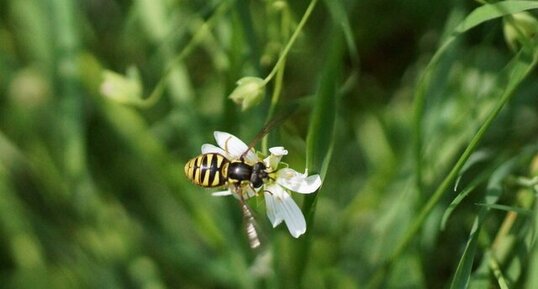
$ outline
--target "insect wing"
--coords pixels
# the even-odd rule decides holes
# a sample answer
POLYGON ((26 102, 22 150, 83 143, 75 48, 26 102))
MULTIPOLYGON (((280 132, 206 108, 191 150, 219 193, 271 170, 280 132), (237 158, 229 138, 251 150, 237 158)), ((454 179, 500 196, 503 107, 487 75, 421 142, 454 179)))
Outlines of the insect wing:
POLYGON ((255 220, 248 206, 243 202, 241 205, 244 219, 245 223, 245 228, 247 236, 249 240, 250 247, 254 249, 260 246, 261 244, 256 228, 256 225, 255 220))
POLYGON ((285 120, 295 111, 296 107, 292 107, 288 112, 280 114, 266 123, 253 139, 248 146, 248 147, 244 152, 242 156, 243 157, 250 151, 251 151, 254 146, 266 135, 276 126, 280 124, 285 120))
POLYGON ((253 249, 258 248, 261 244, 260 239, 258 233, 256 229, 256 223, 252 213, 250 209, 246 203, 242 201, 240 203, 243 215, 244 221, 245 230, 248 238, 250 247, 253 249))

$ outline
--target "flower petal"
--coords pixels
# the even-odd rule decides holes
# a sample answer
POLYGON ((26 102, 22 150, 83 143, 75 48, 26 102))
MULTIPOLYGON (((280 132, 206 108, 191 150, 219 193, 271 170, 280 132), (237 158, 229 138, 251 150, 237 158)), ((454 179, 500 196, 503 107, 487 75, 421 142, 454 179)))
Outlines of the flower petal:
POLYGON ((257 195, 257 191, 254 190, 251 185, 244 185, 242 191, 243 189, 243 196, 244 200, 248 199, 257 195))
POLYGON ((217 194, 225 196, 228 195, 232 195, 235 198, 242 201, 246 200, 252 197, 254 197, 258 195, 258 191, 252 188, 253 187, 249 184, 244 184, 239 187, 237 187, 233 184, 229 184, 228 187, 228 194, 226 194, 223 192, 217 192, 213 194, 219 193, 217 194))
POLYGON ((307 176, 307 174, 302 174, 292 169, 288 168, 282 168, 277 173, 277 177, 276 182, 289 190, 304 194, 309 194, 315 192, 321 185, 321 177, 317 174, 311 176, 307 176))
POLYGON ((250 164, 254 164, 259 162, 260 160, 255 153, 253 149, 250 149, 245 155, 244 159, 246 163, 250 164))
POLYGON ((269 148, 269 152, 274 155, 277 156, 283 156, 288 154, 288 151, 282 146, 277 146, 279 147, 275 147, 269 148))
POLYGON ((273 147, 269 149, 270 153, 271 153, 268 157, 264 159, 264 164, 273 171, 275 171, 278 167, 278 165, 282 157, 282 156, 287 155, 288 151, 284 149, 285 148, 281 146, 279 147, 273 147))
POLYGON ((283 219, 279 211, 279 207, 277 207, 277 200, 275 200, 275 195, 266 191, 265 193, 264 191, 266 206, 266 212, 269 219, 274 228, 275 227, 280 224, 283 220, 283 219))
POLYGON ((292 198, 288 194, 283 200, 282 207, 284 220, 287 226, 290 233, 293 237, 297 238, 306 232, 306 222, 302 212, 292 198))
POLYGON ((253 150, 248 148, 246 144, 238 138, 231 134, 225 132, 215 131, 214 136, 217 143, 224 151, 226 151, 231 159, 239 159, 245 153, 244 160, 248 163, 253 164, 259 161, 253 150))
POLYGON ((232 192, 229 190, 224 190, 226 191, 222 191, 214 192, 213 191, 212 196, 220 197, 221 196, 227 196, 232 195, 232 192))
POLYGON ((222 149, 214 145, 210 144, 203 144, 201 148, 201 150, 202 154, 213 153, 217 153, 226 156, 228 156, 228 154, 222 149))
POLYGON ((268 217, 271 221, 274 227, 279 224, 284 220, 291 235, 296 238, 305 233, 306 229, 306 222, 301 211, 295 202, 287 192, 281 187, 277 185, 274 185, 267 188, 269 192, 265 192, 268 217))

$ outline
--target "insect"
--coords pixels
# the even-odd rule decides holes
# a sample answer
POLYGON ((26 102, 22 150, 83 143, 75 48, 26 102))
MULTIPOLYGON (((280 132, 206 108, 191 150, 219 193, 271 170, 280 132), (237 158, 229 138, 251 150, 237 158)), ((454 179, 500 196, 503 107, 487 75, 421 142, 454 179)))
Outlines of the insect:
POLYGON ((223 155, 216 153, 204 153, 188 161, 185 167, 185 175, 195 184, 206 188, 221 187, 227 185, 235 194, 239 199, 245 223, 247 235, 249 239, 250 247, 257 248, 260 244, 259 238, 255 226, 255 221, 252 212, 245 202, 245 197, 243 191, 244 188, 249 186, 254 189, 260 188, 263 184, 265 180, 269 178, 269 172, 263 162, 258 162, 252 165, 246 163, 243 157, 236 160, 232 160, 228 159, 223 155))
POLYGON ((264 128, 262 128, 251 143, 247 146, 245 151, 237 158, 229 159, 222 154, 214 152, 204 153, 188 161, 185 166, 185 174, 193 183, 201 187, 212 188, 227 186, 239 200, 244 220, 245 228, 250 245, 253 249, 259 247, 261 243, 258 236, 255 226, 255 221, 252 212, 244 200, 250 196, 249 191, 254 192, 262 186, 267 180, 271 179, 271 172, 262 161, 246 162, 247 155, 258 141, 267 134, 272 127, 284 119, 284 117, 272 119, 264 128))
POLYGON ((269 176, 267 168, 263 162, 258 162, 252 165, 246 163, 243 157, 236 160, 229 160, 224 155, 217 153, 204 153, 188 161, 185 167, 185 174, 194 184, 208 188, 220 187, 227 184, 238 188, 245 184, 249 184, 256 189, 262 186, 264 182, 269 176))
POLYGON ((243 156, 238 159, 227 159, 224 155, 217 153, 206 153, 189 160, 185 166, 185 174, 194 184, 208 188, 228 186, 239 199, 245 223, 245 227, 251 248, 256 248, 261 245, 255 226, 255 221, 252 212, 245 202, 244 189, 249 187, 253 189, 257 189, 261 187, 266 180, 269 179, 269 172, 266 166, 263 162, 257 162, 251 165, 246 162, 243 156))

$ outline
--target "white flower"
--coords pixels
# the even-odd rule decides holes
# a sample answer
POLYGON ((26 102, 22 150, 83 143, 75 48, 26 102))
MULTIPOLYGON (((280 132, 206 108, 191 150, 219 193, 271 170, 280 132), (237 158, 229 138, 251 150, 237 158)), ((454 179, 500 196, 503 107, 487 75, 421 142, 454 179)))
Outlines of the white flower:
POLYGON ((309 194, 315 192, 321 185, 321 179, 319 175, 308 176, 307 171, 303 174, 289 168, 284 168, 278 169, 278 165, 282 157, 288 153, 283 147, 276 147, 269 149, 272 154, 263 161, 270 170, 275 171, 276 178, 272 182, 268 182, 265 186, 264 191, 267 215, 274 228, 284 220, 291 235, 296 238, 305 233, 306 229, 306 221, 300 209, 289 194, 287 190, 293 191, 303 194, 309 194))
MULTIPOLYGON (((266 158, 263 161, 270 173, 270 179, 265 182, 263 188, 266 205, 267 215, 274 228, 284 221, 291 235, 296 238, 305 233, 306 229, 306 221, 300 209, 287 191, 292 191, 303 194, 309 194, 318 190, 321 185, 321 179, 319 175, 308 176, 307 172, 302 174, 290 168, 279 168, 280 161, 282 157, 289 153, 282 147, 274 147, 269 149, 271 154, 266 158)), ((252 165, 260 161, 253 149, 248 150, 248 146, 242 141, 229 133, 216 131, 214 134, 218 147, 211 144, 204 144, 202 147, 202 153, 217 153, 221 154, 230 160, 236 160, 242 157, 247 164, 252 165)), ((258 194, 253 190, 252 186, 245 186, 241 188, 244 200, 258 194)), ((229 188, 226 190, 213 193, 213 196, 224 196, 233 195, 237 198, 242 197, 237 195, 229 188)))

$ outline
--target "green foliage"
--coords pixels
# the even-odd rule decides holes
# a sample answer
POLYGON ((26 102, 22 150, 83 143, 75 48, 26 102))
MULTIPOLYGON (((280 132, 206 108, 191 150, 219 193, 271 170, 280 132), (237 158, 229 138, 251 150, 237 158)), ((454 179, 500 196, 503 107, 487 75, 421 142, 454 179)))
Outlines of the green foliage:
POLYGON ((5 0, 0 2, 0 288, 537 288, 538 280, 537 134, 538 128, 536 65, 538 57, 536 1, 499 1, 489 4, 454 1, 175 1, 5 0), (273 229, 267 220, 263 196, 249 199, 263 238, 261 250, 251 250, 244 234, 240 207, 233 198, 215 198, 210 191, 194 185, 184 176, 183 164, 200 153, 200 145, 213 142, 213 131, 229 131, 248 143, 265 124, 283 115, 287 116, 258 144, 260 152, 282 144, 290 153, 282 160, 294 170, 321 174, 324 183, 316 195, 293 195, 305 214, 308 231, 298 239, 291 237, 283 224, 273 229), (229 97, 240 79, 255 80, 255 87, 241 87, 235 104, 229 97))

